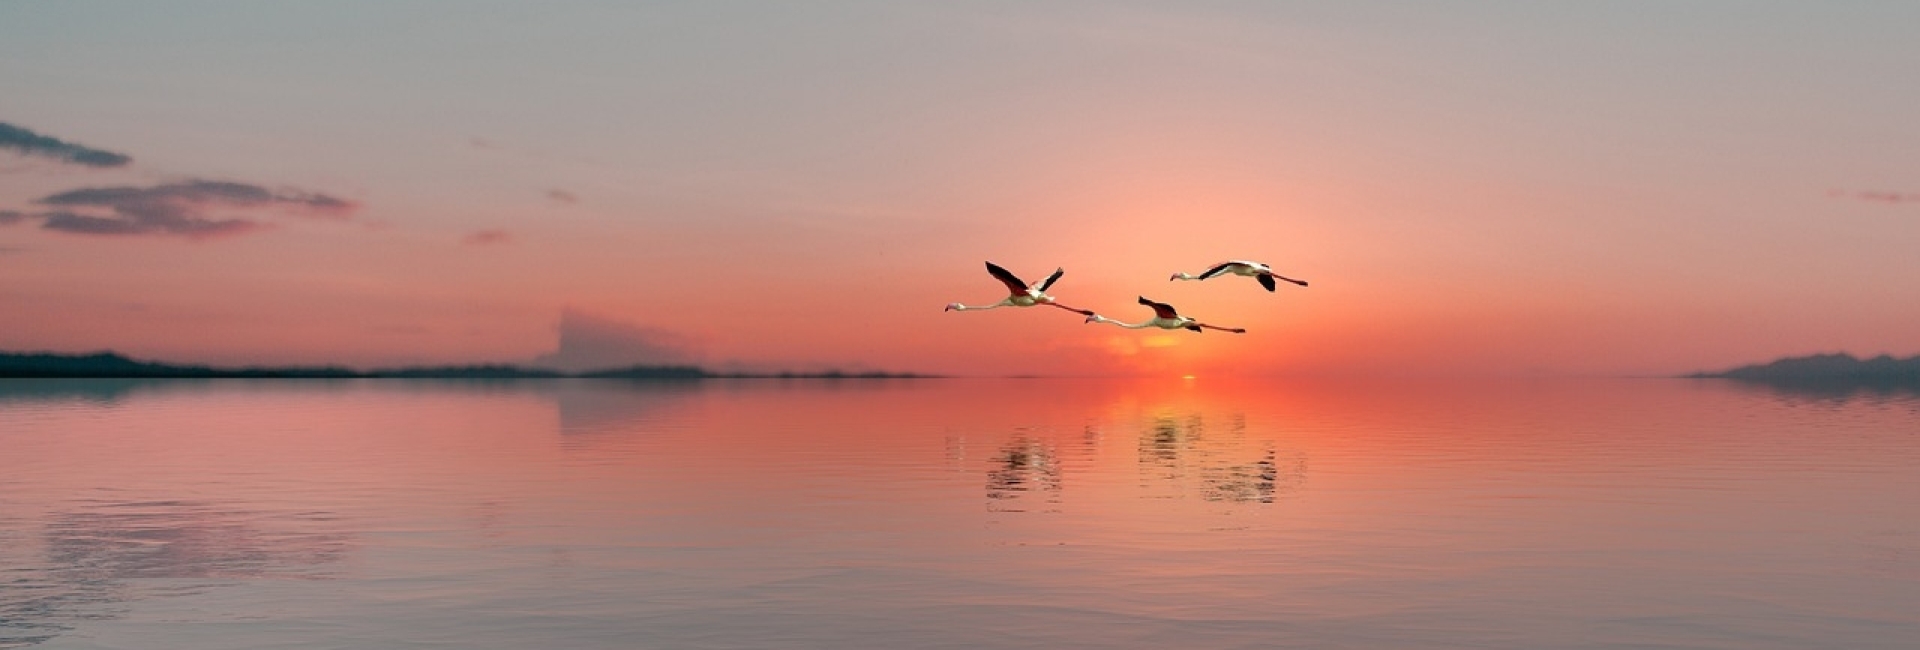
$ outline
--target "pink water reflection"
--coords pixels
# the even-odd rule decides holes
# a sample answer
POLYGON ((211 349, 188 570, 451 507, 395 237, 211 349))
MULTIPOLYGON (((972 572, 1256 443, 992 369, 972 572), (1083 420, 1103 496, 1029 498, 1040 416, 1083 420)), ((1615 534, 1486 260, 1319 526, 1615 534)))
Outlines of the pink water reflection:
MULTIPOLYGON (((116 639, 189 647, 233 619, 235 640, 293 634, 302 647, 383 647, 422 640, 478 647, 578 646, 751 647, 1433 647, 1602 647, 1641 643, 1682 647, 1902 647, 1920 625, 1920 417, 1913 399, 1782 396, 1714 383, 1669 380, 1500 382, 1280 382, 1199 380, 732 381, 679 384, 566 381, 489 384, 378 382, 157 383, 103 393, 0 387, 0 529, 9 566, 27 567, 56 590, 82 591, 60 550, 104 532, 79 530, 105 510, 137 503, 196 503, 161 520, 210 519, 215 533, 148 536, 161 547, 190 539, 201 567, 231 584, 179 595, 125 594, 123 614, 87 619, 97 604, 67 604, 33 621, 65 647, 115 647, 116 639), (325 551, 279 554, 278 540, 325 551)), ((179 555, 156 554, 136 572, 87 579, 139 585, 179 555)))

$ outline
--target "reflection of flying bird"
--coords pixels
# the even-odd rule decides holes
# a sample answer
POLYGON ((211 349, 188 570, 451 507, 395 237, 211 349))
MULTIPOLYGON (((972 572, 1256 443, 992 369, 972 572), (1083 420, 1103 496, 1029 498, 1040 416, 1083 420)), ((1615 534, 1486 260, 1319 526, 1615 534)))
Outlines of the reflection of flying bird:
POLYGON ((1073 308, 1056 303, 1054 298, 1044 292, 1064 274, 1063 269, 1058 268, 1036 286, 1031 286, 1005 269, 990 262, 986 262, 986 267, 989 273, 1006 285, 1011 295, 999 302, 987 305, 968 306, 957 302, 948 304, 944 310, 981 310, 1007 306, 1026 307, 1041 305, 1053 306, 1084 315, 1093 315, 1092 311, 1073 308))
POLYGON ((1138 302, 1153 309, 1156 317, 1140 323, 1127 323, 1110 319, 1096 314, 1089 314, 1086 323, 1110 323, 1123 328, 1140 329, 1151 327, 1166 329, 1186 329, 1201 333, 1204 328, 1239 333, 1246 333, 1244 328, 1230 328, 1201 323, 1190 317, 1179 315, 1173 307, 1167 304, 1152 301, 1144 297, 1139 297, 1138 302))
POLYGON ((1276 290, 1275 278, 1304 287, 1309 286, 1306 281, 1292 279, 1275 274, 1268 265, 1257 262, 1234 260, 1220 263, 1196 276, 1181 272, 1172 275, 1169 280, 1204 280, 1227 274, 1255 277, 1265 289, 1271 292, 1276 290))

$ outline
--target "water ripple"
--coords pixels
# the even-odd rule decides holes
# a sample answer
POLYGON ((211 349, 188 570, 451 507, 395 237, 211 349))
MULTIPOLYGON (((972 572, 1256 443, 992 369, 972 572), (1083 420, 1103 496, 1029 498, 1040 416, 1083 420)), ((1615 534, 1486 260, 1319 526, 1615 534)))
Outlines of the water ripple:
POLYGON ((47 515, 38 543, 13 547, 36 546, 39 558, 8 556, 10 568, 0 575, 0 647, 38 643, 52 638, 81 621, 110 619, 120 615, 127 604, 146 598, 196 594, 236 580, 267 578, 323 579, 332 575, 332 568, 353 548, 351 535, 330 530, 334 517, 328 512, 273 512, 213 502, 185 500, 116 501, 89 498, 47 515))

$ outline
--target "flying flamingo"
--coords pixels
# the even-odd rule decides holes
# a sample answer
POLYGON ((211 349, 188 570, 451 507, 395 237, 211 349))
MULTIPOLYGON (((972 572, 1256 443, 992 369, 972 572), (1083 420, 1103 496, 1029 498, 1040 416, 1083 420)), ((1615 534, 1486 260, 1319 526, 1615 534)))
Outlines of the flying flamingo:
POLYGON ((1008 306, 1025 307, 1044 305, 1056 307, 1084 315, 1092 316, 1095 312, 1070 307, 1056 303, 1055 298, 1043 292, 1064 274, 1063 269, 1058 268, 1037 286, 1031 286, 1005 269, 990 262, 985 262, 988 272, 1007 286, 1011 295, 994 304, 971 306, 956 302, 948 304, 943 311, 982 310, 1008 306))
POLYGON ((1165 329, 1186 329, 1202 333, 1204 328, 1239 333, 1246 333, 1244 328, 1230 328, 1201 323, 1190 317, 1180 316, 1171 305, 1152 301, 1144 297, 1138 297, 1138 303, 1154 309, 1155 318, 1139 323, 1126 323, 1095 314, 1088 314, 1087 323, 1110 323, 1123 328, 1138 329, 1153 327, 1165 329))
POLYGON ((1275 274, 1269 266, 1258 262, 1232 260, 1217 264, 1197 276, 1181 272, 1173 274, 1170 280, 1204 280, 1230 273, 1235 275, 1256 277, 1260 284, 1270 292, 1276 291, 1275 278, 1304 287, 1309 286, 1306 281, 1292 279, 1275 274))

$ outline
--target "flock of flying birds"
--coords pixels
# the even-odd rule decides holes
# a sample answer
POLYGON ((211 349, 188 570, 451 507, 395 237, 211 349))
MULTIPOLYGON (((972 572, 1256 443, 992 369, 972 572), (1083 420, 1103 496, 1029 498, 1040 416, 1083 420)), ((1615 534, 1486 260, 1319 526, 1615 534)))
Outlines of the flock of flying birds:
MULTIPOLYGON (((981 310, 1002 307, 1027 307, 1043 305, 1059 308, 1086 316, 1086 323, 1110 323, 1123 328, 1138 329, 1153 327, 1164 329, 1186 329, 1196 332, 1212 329, 1236 333, 1245 333, 1246 329, 1225 327, 1204 323, 1193 318, 1181 315, 1169 304, 1153 301, 1143 296, 1138 298, 1138 303, 1154 310, 1154 318, 1138 323, 1129 323, 1108 318, 1091 311, 1058 304, 1054 297, 1045 293, 1065 272, 1059 267, 1037 285, 1030 285, 1005 269, 989 261, 985 263, 988 272, 1008 287, 1010 295, 997 303, 974 306, 954 302, 947 305, 945 311, 981 310)), ((1270 293, 1276 290, 1276 279, 1303 287, 1308 286, 1308 282, 1278 275, 1265 263, 1237 260, 1231 260, 1214 265, 1196 276, 1181 272, 1173 274, 1168 280, 1205 280, 1230 274, 1253 277, 1270 293)))

